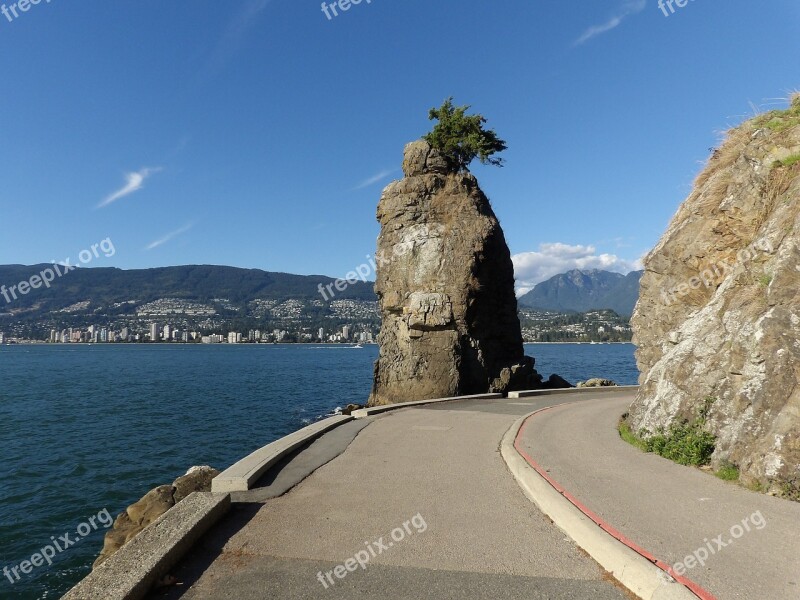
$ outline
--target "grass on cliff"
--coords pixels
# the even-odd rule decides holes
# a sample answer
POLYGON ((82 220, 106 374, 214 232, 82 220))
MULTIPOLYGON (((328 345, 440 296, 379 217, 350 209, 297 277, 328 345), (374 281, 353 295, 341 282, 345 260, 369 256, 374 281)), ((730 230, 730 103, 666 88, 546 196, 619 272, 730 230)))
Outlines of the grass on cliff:
POLYGON ((716 477, 717 477, 725 481, 738 481, 740 476, 740 472, 738 468, 733 464, 727 461, 725 461, 715 473, 716 477))
MULTIPOLYGON (((724 170, 738 160, 751 140, 754 131, 765 128, 777 133, 785 132, 794 127, 800 125, 800 92, 796 92, 791 95, 789 108, 784 110, 774 110, 758 116, 743 124, 728 131, 721 146, 713 151, 706 167, 698 176, 695 181, 695 188, 697 192, 717 173, 724 170)), ((719 178, 710 194, 714 200, 721 200, 730 184, 730 180, 726 178, 719 178)), ((791 157, 782 162, 783 166, 792 166, 800 161, 800 157, 791 157)))
POLYGON ((648 447, 646 442, 638 437, 631 429, 627 421, 627 414, 620 420, 619 427, 619 432, 620 436, 624 441, 637 448, 645 452, 649 452, 648 447))
POLYGON ((800 163, 800 154, 797 154, 790 156, 780 162, 783 167, 791 167, 796 164, 800 163))
POLYGON ((784 482, 781 487, 781 497, 790 500, 797 502, 800 502, 800 479, 793 479, 793 480, 784 482))
POLYGON ((703 466, 708 464, 715 449, 716 437, 712 434, 704 430, 707 417, 714 399, 710 397, 705 399, 705 404, 698 417, 690 421, 675 422, 665 431, 660 431, 653 435, 645 430, 638 434, 632 431, 627 421, 628 414, 624 415, 619 425, 619 435, 625 441, 645 452, 654 453, 682 465, 691 466, 703 466))
POLYGON ((800 125, 800 92, 792 95, 789 108, 785 110, 776 110, 768 112, 756 118, 753 123, 757 129, 763 128, 767 128, 775 132, 781 132, 795 126, 800 125))

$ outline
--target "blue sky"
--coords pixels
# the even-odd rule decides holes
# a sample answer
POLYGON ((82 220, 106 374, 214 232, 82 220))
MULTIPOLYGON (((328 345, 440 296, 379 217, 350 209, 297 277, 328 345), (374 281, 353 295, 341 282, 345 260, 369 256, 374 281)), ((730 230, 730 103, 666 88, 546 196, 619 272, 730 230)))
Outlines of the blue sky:
POLYGON ((570 267, 604 267, 625 272, 658 240, 721 133, 757 110, 780 107, 791 90, 800 88, 800 4, 795 0, 695 0, 666 17, 655 0, 522 0, 488 1, 367 0, 328 20, 317 0, 136 0, 43 1, 9 18, 0 15, 0 215, 0 263, 30 264, 66 259, 110 236, 117 252, 90 265, 135 268, 183 264, 220 264, 306 274, 343 275, 373 254, 378 230, 374 212, 383 186, 400 175, 403 145, 428 131, 427 110, 449 95, 483 113, 509 146, 502 169, 477 166, 473 169, 504 227, 522 288, 570 267))

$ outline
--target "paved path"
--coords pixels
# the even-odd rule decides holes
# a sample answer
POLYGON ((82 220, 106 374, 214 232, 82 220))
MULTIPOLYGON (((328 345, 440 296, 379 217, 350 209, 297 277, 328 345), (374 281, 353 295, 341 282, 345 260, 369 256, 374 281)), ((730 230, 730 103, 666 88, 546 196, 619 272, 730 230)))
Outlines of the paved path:
POLYGON ((516 419, 543 404, 540 400, 465 401, 430 407, 398 410, 373 419, 363 431, 351 431, 353 441, 341 455, 329 461, 328 450, 342 446, 341 437, 329 447, 325 436, 315 443, 318 457, 307 464, 325 464, 284 495, 259 503, 258 492, 251 493, 250 503, 236 505, 232 515, 217 525, 175 573, 181 583, 152 597, 198 599, 329 598, 453 599, 476 598, 509 599, 620 599, 628 597, 524 496, 499 455, 499 442, 516 419), (351 556, 369 561, 364 571, 357 565, 340 580, 336 575, 351 556))
POLYGON ((628 406, 630 398, 609 398, 561 406, 532 417, 524 429, 523 447, 559 483, 591 510, 633 541, 670 565, 685 561, 686 556, 710 547, 714 549, 704 566, 695 565, 685 575, 703 586, 721 600, 736 599, 800 600, 800 504, 758 494, 718 479, 697 469, 681 466, 654 455, 643 453, 622 441, 616 433, 617 422, 628 406), (715 541, 721 535, 722 547, 715 541))

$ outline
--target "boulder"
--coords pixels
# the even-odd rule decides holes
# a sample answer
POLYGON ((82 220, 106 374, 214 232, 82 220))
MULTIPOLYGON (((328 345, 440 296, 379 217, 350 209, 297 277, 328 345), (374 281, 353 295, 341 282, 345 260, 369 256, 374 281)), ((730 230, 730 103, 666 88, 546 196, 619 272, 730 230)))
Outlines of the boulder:
POLYGON ((593 378, 583 382, 579 382, 576 387, 579 388, 606 387, 613 387, 618 385, 614 381, 606 379, 598 378, 593 378))
POLYGON ((213 478, 220 474, 220 471, 208 466, 196 466, 189 469, 185 475, 178 478, 172 484, 175 489, 173 498, 176 504, 195 491, 206 492, 211 491, 211 482, 213 478))
POLYGON ((211 492, 211 481, 220 471, 207 466, 201 467, 192 467, 185 475, 178 478, 170 485, 159 486, 150 491, 138 501, 130 506, 116 518, 112 528, 105 534, 103 549, 93 565, 93 569, 100 565, 140 532, 179 502, 195 491, 206 492, 211 492))
POLYGON ((174 487, 170 485, 162 485, 148 492, 145 496, 135 503, 128 507, 126 511, 132 523, 143 528, 148 525, 172 507, 176 503, 173 497, 174 491, 174 487))

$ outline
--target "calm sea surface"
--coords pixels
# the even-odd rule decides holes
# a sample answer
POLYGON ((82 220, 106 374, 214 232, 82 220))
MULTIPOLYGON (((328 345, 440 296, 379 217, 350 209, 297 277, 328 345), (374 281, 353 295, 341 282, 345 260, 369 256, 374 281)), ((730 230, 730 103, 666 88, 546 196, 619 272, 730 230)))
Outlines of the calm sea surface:
MULTIPOLYGON (((14 567, 68 532, 74 541, 78 526, 105 509, 114 517, 153 487, 171 482, 191 466, 208 464, 222 469, 256 449, 347 404, 367 401, 377 346, 354 349, 342 346, 278 345, 207 346, 155 345, 0 346, 0 567, 14 567)), ((594 377, 608 377, 622 384, 636 384, 638 375, 631 345, 527 344, 527 354, 537 357, 536 369, 547 377, 553 371, 573 382, 594 377)), ((0 598, 58 598, 87 573, 102 544, 102 526, 56 556, 51 567, 45 563, 13 584, 0 573, 0 598)))

